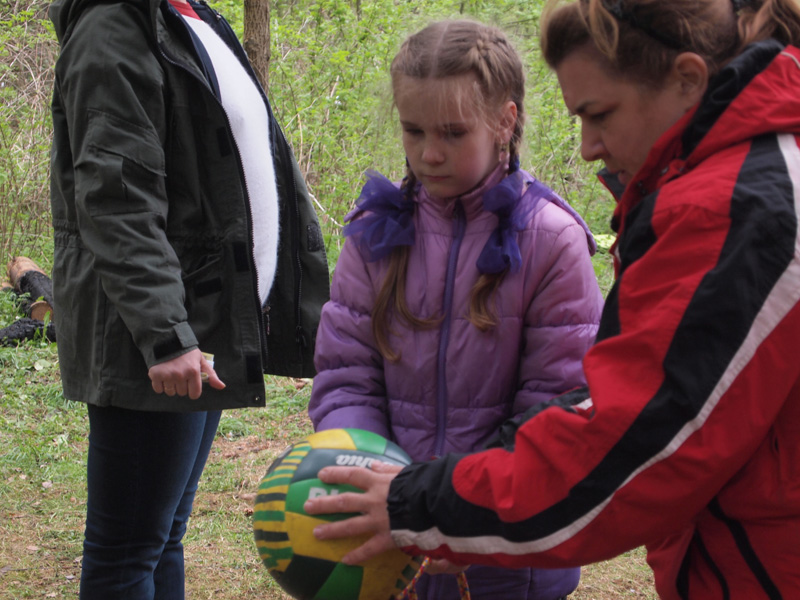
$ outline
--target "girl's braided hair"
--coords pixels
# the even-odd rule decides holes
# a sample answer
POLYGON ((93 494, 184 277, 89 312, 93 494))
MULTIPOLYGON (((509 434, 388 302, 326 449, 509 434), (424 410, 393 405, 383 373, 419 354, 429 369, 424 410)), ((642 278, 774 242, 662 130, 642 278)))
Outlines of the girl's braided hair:
MULTIPOLYGON (((390 72, 395 98, 401 93, 404 79, 409 78, 434 81, 466 75, 474 75, 474 86, 467 89, 454 89, 448 86, 448 92, 456 92, 461 102, 470 102, 487 123, 492 123, 501 107, 511 99, 517 106, 517 118, 508 147, 510 161, 518 159, 525 117, 524 110, 525 80, 521 59, 505 34, 498 28, 470 20, 445 20, 432 23, 406 39, 391 64, 390 72)), ((400 246, 393 251, 388 260, 388 269, 372 310, 372 329, 379 349, 384 357, 392 362, 400 359, 389 344, 389 320, 392 315, 412 328, 429 328, 441 322, 441 317, 420 318, 412 313, 406 302, 405 291, 409 251, 408 246, 400 246)), ((506 272, 498 274, 482 274, 473 286, 468 319, 484 332, 496 324, 496 317, 488 304, 506 272)), ((406 194, 412 196, 418 181, 409 167, 402 186, 406 194)))

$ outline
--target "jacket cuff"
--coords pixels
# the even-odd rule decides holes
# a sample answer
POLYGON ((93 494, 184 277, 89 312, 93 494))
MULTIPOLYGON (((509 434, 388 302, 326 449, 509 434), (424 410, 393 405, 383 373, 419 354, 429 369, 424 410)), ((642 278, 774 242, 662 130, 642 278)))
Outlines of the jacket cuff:
POLYGON ((147 349, 143 353, 148 368, 160 363, 165 362, 183 354, 199 346, 198 341, 193 331, 187 322, 182 322, 173 326, 171 331, 165 336, 153 344, 149 357, 147 349))
POLYGON ((363 407, 343 407, 335 410, 327 415, 316 424, 315 429, 317 431, 341 428, 353 428, 366 430, 377 434, 387 439, 391 439, 389 430, 387 426, 385 414, 379 411, 367 409, 363 407))

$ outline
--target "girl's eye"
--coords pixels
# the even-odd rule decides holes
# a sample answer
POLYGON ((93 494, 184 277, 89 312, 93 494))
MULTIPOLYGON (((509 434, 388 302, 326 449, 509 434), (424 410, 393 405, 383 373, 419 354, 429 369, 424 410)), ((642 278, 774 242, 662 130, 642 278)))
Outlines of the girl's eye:
POLYGON ((461 129, 451 129, 444 131, 445 137, 452 138, 459 138, 464 136, 467 132, 461 129))
POLYGON ((422 131, 420 129, 412 128, 404 128, 404 133, 408 135, 415 136, 421 135, 422 131))
POLYGON ((611 111, 605 111, 593 114, 588 116, 590 120, 595 123, 602 123, 609 115, 611 111))

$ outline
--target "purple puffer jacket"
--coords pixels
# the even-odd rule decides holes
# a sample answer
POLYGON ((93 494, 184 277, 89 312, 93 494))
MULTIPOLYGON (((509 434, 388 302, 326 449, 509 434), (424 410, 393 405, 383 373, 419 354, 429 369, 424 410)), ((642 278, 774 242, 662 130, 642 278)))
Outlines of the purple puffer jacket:
MULTIPOLYGON (((445 316, 439 327, 414 331, 392 323, 392 348, 401 355, 399 362, 387 362, 378 352, 371 329, 371 310, 386 271, 387 260, 366 262, 356 237, 346 239, 333 276, 330 301, 324 305, 316 340, 316 372, 308 411, 316 430, 349 427, 371 430, 396 442, 417 462, 450 452, 464 453, 481 449, 506 419, 567 390, 585 384, 580 360, 595 338, 603 301, 589 257, 595 244, 583 221, 554 193, 524 171, 517 172, 527 190, 513 211, 527 219, 515 236, 521 255, 520 269, 506 275, 495 297, 498 326, 483 333, 467 320, 471 288, 479 276, 476 263, 500 219, 483 208, 483 194, 505 175, 496 171, 481 188, 458 199, 440 200, 428 196, 424 188, 419 189, 413 214, 414 242, 410 249, 406 295, 410 311, 423 318, 445 316)), ((554 600, 575 590, 580 570, 500 569, 476 566, 466 572, 473 598, 512 600, 554 600)), ((421 599, 459 599, 454 576, 423 577, 418 588, 421 599)))

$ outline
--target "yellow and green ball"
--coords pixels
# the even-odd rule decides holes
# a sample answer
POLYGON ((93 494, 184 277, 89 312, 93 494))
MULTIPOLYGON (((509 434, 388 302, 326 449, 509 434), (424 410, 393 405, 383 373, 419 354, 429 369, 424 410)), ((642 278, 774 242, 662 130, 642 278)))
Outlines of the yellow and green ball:
POLYGON ((360 565, 344 565, 339 560, 348 552, 366 541, 366 536, 320 541, 313 536, 313 528, 325 522, 350 518, 352 514, 307 515, 302 508, 309 497, 360 490, 348 485, 327 485, 317 478, 319 470, 327 466, 368 466, 375 460, 398 465, 410 464, 409 456, 397 445, 374 433, 357 429, 335 429, 315 433, 287 448, 271 465, 259 485, 254 514, 255 539, 262 562, 279 585, 296 600, 385 600, 402 592, 419 567, 420 561, 398 550, 384 553, 360 565))

